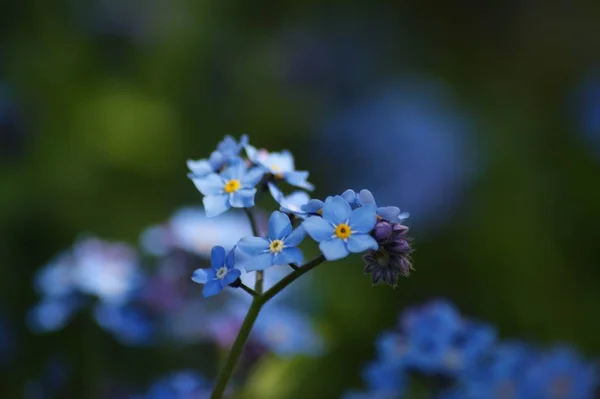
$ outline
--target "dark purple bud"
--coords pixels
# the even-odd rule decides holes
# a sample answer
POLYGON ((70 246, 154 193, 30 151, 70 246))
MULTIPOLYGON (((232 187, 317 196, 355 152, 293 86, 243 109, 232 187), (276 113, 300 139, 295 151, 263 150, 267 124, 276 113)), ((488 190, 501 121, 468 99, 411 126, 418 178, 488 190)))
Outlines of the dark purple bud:
POLYGON ((402 253, 409 252, 410 250, 410 245, 407 240, 403 239, 398 239, 386 246, 387 249, 393 252, 402 253))
POLYGON ((409 228, 406 226, 399 224, 394 224, 392 227, 392 229, 395 234, 404 235, 408 232, 409 228))
POLYGON ((392 225, 389 223, 384 221, 380 221, 376 223, 374 230, 374 236, 377 241, 382 242, 380 241, 385 241, 391 237, 392 233, 392 225))

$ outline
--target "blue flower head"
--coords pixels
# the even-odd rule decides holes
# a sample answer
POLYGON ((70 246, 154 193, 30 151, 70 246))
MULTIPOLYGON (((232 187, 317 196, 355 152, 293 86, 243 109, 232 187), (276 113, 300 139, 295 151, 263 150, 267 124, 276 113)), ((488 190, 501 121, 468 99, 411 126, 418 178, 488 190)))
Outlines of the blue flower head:
POLYGON ((373 194, 369 190, 363 189, 357 195, 357 199, 358 203, 362 206, 373 205, 377 208, 377 213, 378 219, 382 219, 391 222, 401 222, 408 218, 409 214, 405 212, 403 214, 398 207, 392 206, 381 207, 377 207, 373 194))
POLYGON ((306 231, 315 241, 319 242, 319 248, 327 260, 336 260, 344 257, 351 253, 360 253, 370 249, 377 250, 378 242, 369 234, 375 225, 377 220, 375 206, 366 206, 352 210, 350 204, 339 195, 326 200, 322 209, 322 217, 315 216, 307 218, 302 225, 306 231))
POLYGON ((263 175, 263 171, 259 168, 247 169, 245 165, 242 161, 237 161, 227 168, 220 174, 212 173, 203 177, 191 177, 194 183, 198 189, 204 196, 203 202, 207 217, 214 217, 224 212, 233 207, 238 208, 250 207, 254 206, 254 197, 256 193, 255 187, 261 179, 263 175))
POLYGON ((230 251, 227 255, 224 248, 220 246, 214 246, 211 252, 211 269, 198 269, 193 273, 192 280, 200 284, 204 284, 203 295, 205 297, 216 295, 223 290, 223 288, 234 282, 241 274, 240 270, 234 268, 235 260, 235 248, 230 251))
POLYGON ((231 136, 227 135, 217 146, 216 151, 212 152, 208 159, 192 160, 187 160, 187 165, 191 172, 189 177, 203 177, 209 174, 217 172, 223 167, 241 160, 239 156, 242 148, 248 144, 248 136, 244 134, 241 138, 239 143, 231 136))
MULTIPOLYGON (((312 191, 315 187, 307 181, 309 175, 309 171, 296 171, 294 163, 294 159, 292 155, 289 151, 284 151, 280 152, 271 152, 261 157, 255 157, 256 163, 262 167, 274 177, 274 181, 284 181, 293 186, 312 191)), ((270 182, 270 190, 272 194, 278 191, 274 182, 270 182)))
POLYGON ((303 257, 302 251, 297 247, 305 237, 305 230, 301 227, 293 230, 289 217, 286 214, 276 211, 271 214, 269 221, 269 229, 267 238, 257 237, 252 236, 243 238, 238 244, 238 249, 251 257, 245 264, 246 271, 263 270, 274 265, 289 264, 293 263, 298 264, 302 263, 303 257))

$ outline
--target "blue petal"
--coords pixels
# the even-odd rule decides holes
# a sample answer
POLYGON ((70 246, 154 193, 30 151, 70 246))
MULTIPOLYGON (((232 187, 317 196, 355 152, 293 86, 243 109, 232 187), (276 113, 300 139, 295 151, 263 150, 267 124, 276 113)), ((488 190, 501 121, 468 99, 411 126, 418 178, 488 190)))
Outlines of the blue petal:
POLYGON ((307 181, 308 176, 310 172, 304 171, 291 171, 284 174, 285 180, 290 184, 294 186, 303 188, 310 191, 314 190, 314 185, 313 185, 307 181))
POLYGON ((250 169, 246 174, 241 180, 242 185, 245 187, 255 187, 260 181, 264 175, 264 171, 262 168, 258 167, 253 167, 255 168, 250 169))
POLYGON ((399 218, 401 210, 397 207, 391 206, 387 206, 389 207, 381 207, 377 209, 377 215, 378 215, 383 219, 392 222, 397 222, 400 220, 399 218))
POLYGON ((348 189, 341 194, 342 198, 343 198, 350 204, 355 204, 357 201, 357 194, 352 189, 348 189))
POLYGON ((341 239, 335 238, 329 240, 320 242, 319 247, 322 253, 327 260, 335 260, 340 259, 346 257, 349 253, 344 242, 341 239))
POLYGON ((204 285, 203 291, 202 293, 203 297, 209 297, 217 294, 222 291, 222 287, 220 281, 218 280, 211 280, 204 285))
POLYGON ((266 251, 269 251, 269 242, 266 238, 250 236, 249 237, 245 237, 239 241, 238 246, 239 250, 251 256, 255 256, 266 251))
POLYGON ((206 284, 206 283, 210 278, 208 272, 207 274, 207 269, 199 269, 195 270, 192 276, 192 280, 197 283, 202 284, 206 284))
POLYGON ((349 224, 353 232, 364 233, 368 233, 372 230, 376 223, 377 219, 376 208, 372 205, 369 205, 358 208, 353 211, 349 221, 349 224))
POLYGON ((230 199, 231 207, 242 208, 254 207, 254 198, 256 193, 256 189, 243 188, 231 194, 230 199))
POLYGON ((227 255, 225 262, 225 264, 228 269, 232 269, 234 267, 236 259, 235 256, 235 247, 231 249, 227 255))
POLYGON ((217 269, 221 267, 225 264, 225 256, 226 258, 225 249, 221 246, 214 246, 211 251, 211 266, 213 269, 217 269))
POLYGON ((347 247, 350 252, 356 253, 360 253, 365 251, 369 249, 377 250, 379 246, 377 242, 374 238, 367 234, 352 234, 347 241, 347 247))
POLYGON ((302 224, 302 226, 304 229, 315 241, 320 242, 325 240, 329 240, 334 234, 334 226, 328 221, 320 217, 314 216, 306 219, 302 224))
POLYGON ((323 218, 331 221, 335 225, 347 222, 347 221, 352 213, 352 209, 346 200, 345 200, 340 196, 335 196, 325 203, 323 207, 323 218))
POLYGON ((398 217, 398 221, 401 222, 402 222, 410 217, 410 213, 406 212, 402 212, 398 217))
POLYGON ((187 165, 192 174, 198 177, 203 177, 214 172, 213 168, 209 161, 205 159, 199 160, 188 160, 187 165))
POLYGON ((244 175, 246 168, 243 162, 241 160, 233 163, 221 173, 222 178, 226 180, 236 179, 241 181, 244 175))
POLYGON ((310 200, 309 196, 306 192, 302 191, 297 191, 289 195, 281 198, 281 200, 277 201, 281 206, 280 210, 285 213, 300 214, 306 213, 302 211, 302 206, 307 204, 310 200))
POLYGON ((291 223, 289 217, 285 214, 278 211, 274 211, 271 215, 269 219, 269 223, 268 236, 270 240, 283 239, 292 232, 292 228, 291 223))
POLYGON ((225 277, 221 280, 221 286, 223 287, 227 286, 235 281, 241 275, 241 271, 237 269, 231 269, 233 270, 229 270, 225 277))
POLYGON ((269 267, 273 266, 273 256, 271 252, 266 252, 253 257, 244 263, 246 271, 264 270, 269 267))
POLYGON ((375 200, 375 199, 371 192, 368 190, 364 189, 363 188, 358 195, 358 202, 363 206, 370 204, 376 205, 375 200))
POLYGON ((273 198, 277 203, 281 203, 283 201, 284 197, 283 192, 278 188, 276 184, 272 182, 268 182, 268 188, 273 198))
POLYGON ((290 246, 294 247, 299 245, 303 240, 305 238, 306 232, 306 231, 302 225, 297 228, 290 234, 284 239, 284 243, 286 246, 290 246))
POLYGON ((217 195, 205 196, 203 199, 203 204, 205 209, 205 213, 206 217, 213 217, 221 214, 226 211, 231 207, 229 199, 229 195, 223 194, 225 195, 217 195))
POLYGON ((215 195, 223 193, 224 183, 222 178, 218 175, 213 173, 201 178, 191 178, 196 187, 202 194, 206 196, 211 195, 215 195))
POLYGON ((315 199, 311 199, 307 204, 301 206, 301 208, 304 212, 311 213, 316 213, 319 211, 321 211, 324 205, 324 202, 320 200, 315 199))
POLYGON ((275 258, 275 262, 279 264, 288 264, 293 263, 297 265, 301 265, 303 261, 303 255, 302 251, 298 248, 292 247, 287 247, 282 250, 275 258))

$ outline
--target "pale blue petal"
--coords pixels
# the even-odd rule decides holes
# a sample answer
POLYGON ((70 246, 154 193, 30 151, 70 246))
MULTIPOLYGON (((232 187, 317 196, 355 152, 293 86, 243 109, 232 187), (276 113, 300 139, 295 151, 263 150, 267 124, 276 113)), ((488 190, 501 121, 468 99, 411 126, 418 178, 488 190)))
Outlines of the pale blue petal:
POLYGON ((209 297, 217 294, 222 291, 222 287, 220 281, 216 280, 211 280, 204 285, 203 291, 202 293, 203 297, 209 297))
POLYGON ((225 250, 222 246, 214 246, 211 251, 211 267, 215 269, 217 269, 221 267, 225 264, 225 259, 226 255, 225 250))
POLYGON ((302 191, 297 191, 285 197, 282 197, 281 200, 277 201, 281 206, 281 211, 298 215, 298 214, 303 215, 305 212, 302 211, 302 207, 307 204, 310 200, 310 196, 306 192, 302 191))
POLYGON ((301 265, 303 261, 303 255, 302 251, 298 248, 293 247, 289 247, 284 249, 275 257, 274 261, 278 264, 288 264, 293 263, 297 265, 301 265))
POLYGON ((248 208, 254 206, 254 198, 256 193, 256 189, 242 188, 235 192, 230 195, 230 202, 232 207, 241 208, 248 208))
POLYGON ((222 178, 226 180, 236 179, 241 181, 241 180, 244 175, 246 168, 242 161, 238 161, 233 163, 228 167, 221 173, 222 178))
POLYGON ((362 206, 366 205, 371 204, 375 205, 375 199, 371 192, 368 190, 364 189, 363 188, 358 195, 358 201, 362 206))
POLYGON ((188 160, 187 165, 192 174, 196 176, 201 177, 205 176, 214 172, 213 168, 209 161, 205 159, 199 160, 188 160))
POLYGON ((383 219, 392 222, 398 222, 399 220, 400 212, 401 212, 398 207, 390 206, 387 207, 381 207, 377 209, 377 215, 381 217, 383 219))
POLYGON ((410 213, 406 212, 402 212, 398 217, 398 221, 401 222, 410 217, 410 213))
POLYGON ((303 188, 310 191, 314 190, 314 185, 313 185, 307 181, 310 172, 304 171, 291 171, 284 173, 284 177, 286 181, 290 184, 294 186, 303 188))
POLYGON ((347 222, 347 221, 352 213, 352 209, 346 200, 345 200, 340 196, 336 196, 325 202, 323 209, 323 218, 330 221, 335 225, 347 222))
POLYGON ((292 232, 292 228, 291 223, 289 217, 285 214, 278 211, 274 211, 271 215, 269 219, 269 227, 268 236, 270 240, 282 239, 288 235, 292 232))
POLYGON ((358 208, 353 211, 349 221, 349 224, 353 232, 362 233, 367 233, 371 231, 374 227, 377 221, 376 208, 372 205, 369 205, 358 208))
POLYGON ((314 216, 306 219, 302 224, 302 226, 305 230, 315 241, 320 242, 325 240, 329 240, 334 234, 334 226, 328 221, 320 217, 314 216))
POLYGON ((264 174, 264 169, 263 169, 259 167, 254 167, 247 172, 241 180, 242 185, 245 187, 255 187, 260 181, 263 178, 264 174))
POLYGON ((223 193, 224 185, 223 179, 218 175, 213 173, 201 178, 197 177, 193 177, 192 180, 198 190, 204 195, 215 195, 223 193))
POLYGON ((244 147, 247 156, 252 162, 256 162, 257 156, 257 148, 249 144, 245 144, 244 147))
POLYGON ((272 182, 268 182, 268 188, 273 198, 277 203, 281 203, 283 201, 284 197, 283 192, 278 188, 276 184, 272 182))
POLYGON ((203 203, 205 210, 205 215, 208 217, 213 217, 219 215, 228 210, 231 206, 229 200, 229 195, 225 194, 223 195, 219 195, 205 196, 203 199, 203 203))
POLYGON ((240 270, 236 269, 231 269, 233 270, 229 270, 225 277, 221 280, 221 284, 223 287, 227 286, 235 281, 241 274, 240 270))
POLYGON ((192 279, 195 282, 201 284, 206 284, 206 283, 209 279, 210 278, 207 272, 207 269, 198 269, 193 272, 192 279))
POLYGON ((284 243, 286 246, 290 246, 294 247, 299 245, 303 240, 305 238, 306 232, 305 228, 301 225, 297 228, 290 234, 285 238, 284 243))
POLYGON ((347 247, 350 252, 356 253, 360 253, 365 251, 369 249, 377 250, 379 246, 377 242, 374 238, 367 234, 352 234, 347 241, 347 247))
POLYGON ((225 262, 225 264, 228 269, 232 269, 234 266, 236 261, 235 252, 235 247, 231 249, 227 255, 225 262))
POLYGON ((304 212, 317 214, 316 213, 319 211, 321 211, 324 205, 324 202, 320 200, 315 199, 311 199, 307 204, 301 206, 301 208, 304 212))
POLYGON ((341 197, 345 199, 349 204, 355 204, 357 201, 357 195, 355 191, 351 189, 348 189, 341 194, 341 197))
POLYGON ((245 267, 246 271, 251 272, 249 271, 264 270, 269 267, 273 266, 273 256, 271 252, 267 252, 257 255, 250 259, 245 263, 245 267))
POLYGON ((258 237, 251 236, 242 238, 238 243, 239 250, 248 255, 255 256, 266 251, 269 251, 269 242, 266 238, 258 237))
POLYGON ((322 253, 327 260, 335 260, 340 259, 346 257, 349 253, 344 242, 341 239, 335 238, 329 240, 320 242, 319 247, 322 253))

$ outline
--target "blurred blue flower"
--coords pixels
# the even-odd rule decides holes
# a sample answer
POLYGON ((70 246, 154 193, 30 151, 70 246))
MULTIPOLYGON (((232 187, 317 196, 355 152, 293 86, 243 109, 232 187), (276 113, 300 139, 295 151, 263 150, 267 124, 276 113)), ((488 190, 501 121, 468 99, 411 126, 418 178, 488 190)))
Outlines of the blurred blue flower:
POLYGON ((210 395, 210 384, 200 375, 194 371, 186 370, 172 373, 160 379, 153 384, 145 394, 141 395, 136 395, 133 399, 207 399, 210 395))
POLYGON ((213 151, 208 159, 192 160, 187 161, 188 168, 190 169, 190 177, 203 177, 209 174, 219 172, 224 167, 237 162, 241 160, 240 155, 241 150, 248 144, 248 135, 243 135, 238 143, 233 137, 228 135, 217 145, 217 149, 213 151))
POLYGON ((254 206, 254 197, 256 193, 256 186, 263 176, 263 171, 259 168, 253 168, 248 170, 242 161, 237 161, 229 166, 219 174, 212 173, 202 177, 190 176, 198 190, 204 195, 203 202, 207 217, 213 217, 219 215, 233 207, 238 208, 250 207, 254 206))
MULTIPOLYGON (((227 250, 233 248, 241 238, 253 234, 247 218, 244 214, 233 212, 221 215, 217 218, 208 218, 201 208, 186 207, 179 210, 172 216, 166 224, 159 226, 152 226, 144 231, 140 239, 141 245, 145 252, 158 256, 164 256, 174 249, 180 249, 208 258, 213 247, 220 244, 227 250)), ((261 218, 257 218, 257 223, 264 223, 261 218)))
POLYGON ((348 202, 339 195, 328 200, 324 203, 322 217, 313 216, 306 219, 302 225, 310 236, 319 243, 319 248, 327 260, 341 259, 351 253, 359 253, 371 249, 377 249, 378 245, 375 239, 369 235, 376 222, 376 211, 374 207, 368 206, 352 210, 348 202))
POLYGON ((324 350, 324 344, 320 336, 314 329, 310 322, 310 319, 297 312, 289 308, 273 304, 268 304, 263 309, 258 318, 252 333, 253 338, 264 345, 267 349, 281 356, 287 356, 299 354, 310 355, 318 355, 324 350))
POLYGON ((596 72, 584 80, 576 89, 574 94, 571 98, 574 109, 575 118, 579 129, 584 135, 584 137, 590 141, 600 156, 600 72, 596 72))
POLYGON ((469 123, 467 117, 457 109, 455 100, 449 96, 444 87, 427 81, 413 81, 401 84, 388 83, 381 89, 360 101, 342 108, 339 113, 323 123, 320 133, 320 145, 313 153, 318 162, 323 165, 336 180, 331 182, 333 190, 339 190, 346 186, 372 186, 379 202, 398 204, 411 211, 419 223, 439 223, 447 216, 452 205, 457 202, 469 179, 473 177, 478 160, 473 158, 474 151, 470 151, 469 123), (348 165, 362 165, 349 175, 346 170, 348 165))
POLYGON ((295 264, 300 265, 303 260, 303 253, 297 246, 301 243, 306 234, 303 228, 299 227, 293 230, 290 218, 284 213, 277 211, 273 211, 269 220, 269 228, 267 238, 250 236, 242 239, 238 244, 238 248, 243 252, 250 256, 244 265, 247 271, 263 270, 274 265, 291 264, 295 264))
POLYGON ((45 298, 28 312, 27 318, 27 322, 30 329, 35 332, 46 332, 55 331, 63 328, 68 322, 72 316, 82 308, 83 304, 81 297, 77 296, 61 296, 59 297, 49 297, 45 298))
POLYGON ((240 270, 234 268, 235 262, 235 249, 230 250, 227 256, 225 249, 220 246, 215 246, 211 252, 211 269, 198 269, 193 273, 192 280, 200 284, 204 284, 203 295, 205 297, 216 295, 223 290, 223 288, 234 282, 241 274, 240 270))
POLYGON ((98 324, 104 329, 109 332, 122 344, 134 346, 153 344, 155 329, 155 324, 151 315, 143 309, 134 305, 127 305, 103 303, 99 303, 94 310, 94 316, 98 324))

